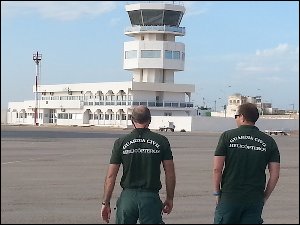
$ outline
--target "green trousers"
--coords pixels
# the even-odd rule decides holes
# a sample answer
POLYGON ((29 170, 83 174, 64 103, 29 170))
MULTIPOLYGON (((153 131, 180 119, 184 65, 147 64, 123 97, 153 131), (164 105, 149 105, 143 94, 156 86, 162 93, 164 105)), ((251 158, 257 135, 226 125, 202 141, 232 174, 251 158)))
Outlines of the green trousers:
POLYGON ((116 224, 136 224, 139 219, 139 224, 164 224, 162 218, 162 214, 163 204, 157 192, 153 192, 147 191, 140 189, 124 189, 121 194, 117 201, 116 205, 117 209, 116 214, 116 224))
POLYGON ((263 222, 262 218, 261 217, 264 204, 263 202, 250 203, 236 202, 223 201, 221 200, 216 207, 214 220, 214 224, 262 224, 263 222))

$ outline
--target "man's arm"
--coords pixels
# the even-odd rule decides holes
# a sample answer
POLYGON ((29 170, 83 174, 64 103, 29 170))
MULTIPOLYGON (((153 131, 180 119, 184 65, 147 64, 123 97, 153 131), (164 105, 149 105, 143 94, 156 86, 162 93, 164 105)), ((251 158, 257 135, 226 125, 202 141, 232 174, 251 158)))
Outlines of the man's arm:
POLYGON ((276 162, 270 162, 268 165, 268 167, 270 175, 266 188, 264 192, 264 202, 266 202, 268 198, 269 198, 277 183, 279 178, 280 170, 280 163, 276 162))
POLYGON ((103 203, 102 201, 101 215, 102 219, 108 223, 109 223, 110 215, 111 214, 110 201, 115 184, 116 178, 119 170, 120 164, 110 164, 108 168, 107 174, 105 179, 104 188, 103 203))
POLYGON ((164 170, 165 172, 165 176, 166 190, 167 196, 165 201, 164 204, 163 212, 168 214, 172 211, 173 205, 173 201, 175 188, 176 182, 176 178, 174 164, 173 160, 164 160, 163 163, 164 170))
POLYGON ((214 156, 213 165, 213 185, 214 195, 216 195, 216 204, 218 204, 219 198, 218 192, 219 194, 221 189, 222 173, 223 169, 225 160, 225 156, 214 156))

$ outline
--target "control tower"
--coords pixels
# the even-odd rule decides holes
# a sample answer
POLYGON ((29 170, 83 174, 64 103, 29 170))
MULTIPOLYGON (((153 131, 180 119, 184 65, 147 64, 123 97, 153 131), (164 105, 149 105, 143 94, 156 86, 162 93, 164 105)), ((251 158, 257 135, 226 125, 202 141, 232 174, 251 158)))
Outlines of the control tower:
POLYGON ((135 2, 132 4, 127 4, 125 7, 130 19, 131 26, 125 29, 125 34, 135 39, 124 43, 124 63, 123 68, 132 72, 133 78, 133 84, 132 88, 134 101, 145 102, 152 102, 152 105, 147 104, 153 114, 154 111, 162 111, 154 114, 158 115, 163 115, 184 116, 189 115, 194 105, 190 102, 191 94, 195 89, 194 85, 184 84, 174 84, 174 72, 184 70, 185 56, 185 47, 184 43, 176 42, 176 36, 185 36, 185 28, 180 26, 181 21, 185 11, 185 7, 179 2, 172 1, 170 2, 160 2, 150 1, 146 2, 135 2))

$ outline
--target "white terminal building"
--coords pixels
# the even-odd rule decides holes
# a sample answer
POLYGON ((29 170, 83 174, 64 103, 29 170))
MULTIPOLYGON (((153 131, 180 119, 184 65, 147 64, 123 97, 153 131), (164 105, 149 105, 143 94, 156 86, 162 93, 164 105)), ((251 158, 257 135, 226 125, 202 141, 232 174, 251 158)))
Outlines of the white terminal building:
POLYGON ((130 121, 132 110, 135 106, 142 105, 149 107, 152 115, 151 129, 157 129, 162 126, 175 125, 175 130, 185 129, 187 131, 191 131, 192 116, 197 114, 190 98, 196 87, 192 84, 178 84, 174 83, 175 72, 184 70, 185 58, 185 44, 176 41, 176 37, 185 35, 185 27, 179 27, 186 8, 181 4, 174 2, 167 3, 159 2, 137 2, 132 4, 127 4, 126 8, 131 24, 125 31, 125 35, 132 37, 132 41, 125 42, 123 55, 124 59, 123 68, 133 74, 132 80, 127 82, 114 82, 44 85, 39 84, 33 87, 33 92, 37 95, 35 100, 20 102, 10 102, 8 106, 7 124, 70 125, 87 126, 91 125, 98 126, 112 126, 125 128, 132 125, 130 121), (34 117, 36 108, 38 117, 34 117))

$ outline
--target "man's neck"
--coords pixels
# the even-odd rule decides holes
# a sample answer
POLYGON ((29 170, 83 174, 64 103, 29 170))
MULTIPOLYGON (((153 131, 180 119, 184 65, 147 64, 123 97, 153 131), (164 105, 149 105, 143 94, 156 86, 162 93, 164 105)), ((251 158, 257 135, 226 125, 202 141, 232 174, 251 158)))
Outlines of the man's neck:
POLYGON ((255 126, 255 123, 247 121, 245 121, 240 124, 243 125, 255 126))
POLYGON ((149 124, 145 123, 147 124, 143 124, 135 123, 134 122, 135 128, 148 128, 149 124))

